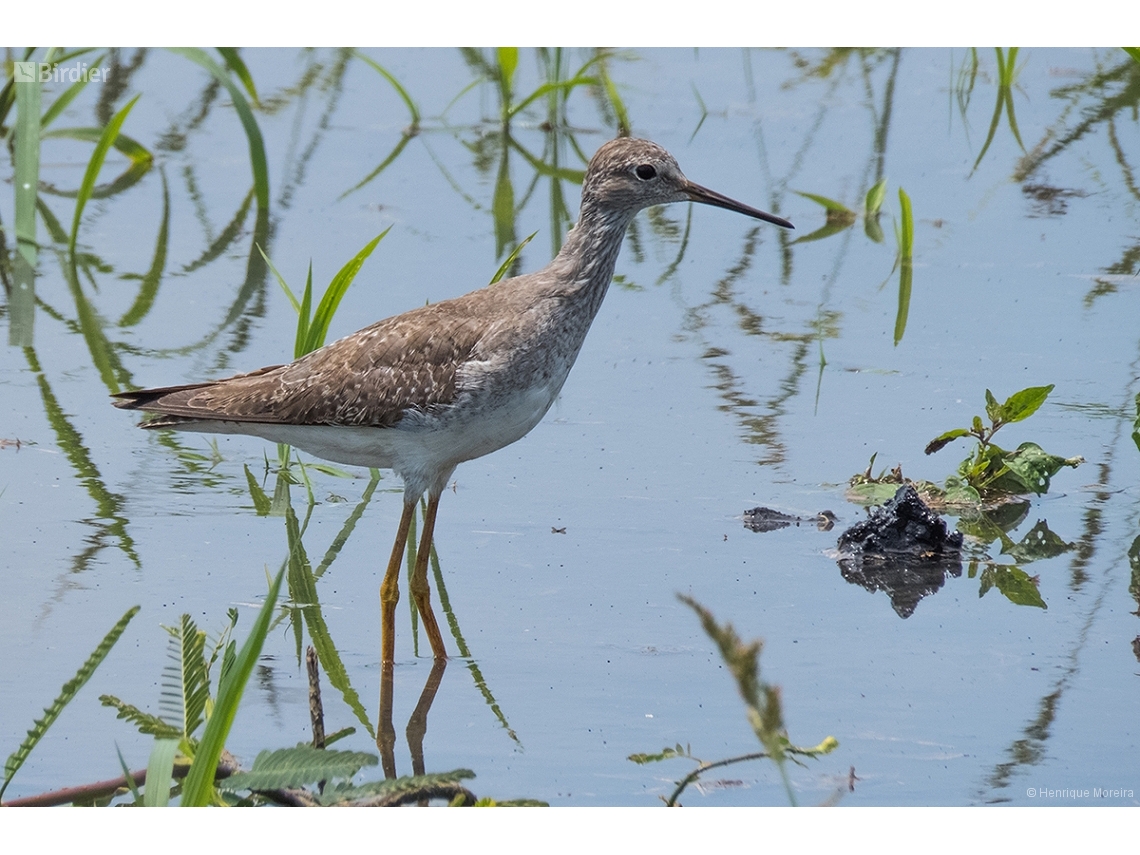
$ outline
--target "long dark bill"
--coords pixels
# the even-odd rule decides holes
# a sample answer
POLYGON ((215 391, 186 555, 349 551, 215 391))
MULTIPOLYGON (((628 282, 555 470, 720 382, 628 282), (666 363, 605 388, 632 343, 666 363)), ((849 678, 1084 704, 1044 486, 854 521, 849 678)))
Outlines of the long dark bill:
POLYGON ((721 194, 689 181, 684 188, 687 195, 692 201, 719 207, 771 223, 789 229, 794 229, 794 225, 790 221, 775 215, 767 213, 743 204, 721 194))

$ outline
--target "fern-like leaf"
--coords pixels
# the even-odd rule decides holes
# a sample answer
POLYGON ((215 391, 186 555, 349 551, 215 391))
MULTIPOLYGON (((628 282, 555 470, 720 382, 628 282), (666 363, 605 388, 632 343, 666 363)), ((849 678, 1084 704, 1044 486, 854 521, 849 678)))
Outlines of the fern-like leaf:
POLYGON ((140 606, 135 606, 128 610, 111 629, 72 678, 64 684, 59 695, 51 705, 45 709, 43 717, 35 721, 21 745, 8 758, 4 766, 4 781, 0 788, 1 796, 12 778, 67 705, 75 696, 106 657, 121 635, 132 618, 138 613, 140 606))
POLYGON ((184 614, 172 641, 170 655, 172 663, 164 669, 163 689, 161 705, 168 719, 179 722, 181 726, 181 735, 189 739, 202 723, 209 692, 208 666, 204 655, 206 632, 199 630, 189 615, 184 614))
POLYGON ((140 733, 154 736, 161 739, 179 739, 182 735, 180 729, 158 716, 146 712, 111 695, 101 695, 99 699, 104 706, 111 707, 118 711, 117 718, 126 720, 133 724, 140 733))
POLYGON ((219 782, 218 787, 229 791, 295 788, 325 780, 352 778, 362 767, 378 765, 378 757, 367 752, 335 751, 314 748, 310 745, 299 745, 298 747, 259 752, 250 771, 237 773, 219 782))

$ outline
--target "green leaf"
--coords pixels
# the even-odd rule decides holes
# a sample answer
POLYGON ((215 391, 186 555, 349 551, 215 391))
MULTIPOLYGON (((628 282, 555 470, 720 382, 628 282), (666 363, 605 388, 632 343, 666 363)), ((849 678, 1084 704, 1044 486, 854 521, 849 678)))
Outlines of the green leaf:
POLYGON ((1124 50, 1132 59, 1138 63, 1140 63, 1140 47, 1123 47, 1122 50, 1124 50))
POLYGON ((104 695, 98 697, 103 706, 114 708, 118 711, 117 719, 125 719, 135 726, 140 733, 152 735, 165 739, 177 739, 182 735, 180 729, 156 715, 143 711, 132 705, 124 702, 112 695, 104 695))
POLYGON ((140 606, 134 606, 125 613, 100 642, 74 676, 63 685, 59 694, 49 707, 45 708, 43 717, 36 721, 19 747, 7 759, 4 766, 4 781, 0 788, 0 797, 15 774, 67 705, 87 682, 118 640, 131 620, 140 611, 140 606))
POLYGON ((145 792, 143 804, 147 807, 165 807, 169 804, 170 791, 174 762, 178 747, 178 741, 174 739, 156 739, 148 761, 145 792))
POLYGON ((1054 387, 1054 383, 1047 386, 1029 387, 1013 394, 1002 406, 1002 422, 1011 423, 1021 421, 1032 415, 1044 402, 1054 387))
POLYGON ((960 477, 951 475, 945 480, 944 499, 948 505, 963 506, 979 506, 981 502, 981 497, 976 489, 960 477))
POLYGON ((141 93, 127 103, 111 120, 103 131, 88 163, 76 200, 76 205, 68 245, 68 252, 73 269, 75 264, 75 249, 80 222, 84 208, 91 197, 100 170, 108 152, 119 135, 119 131, 132 108, 141 96, 141 93))
POLYGON ((985 408, 987 417, 996 425, 1005 421, 1005 412, 1002 406, 998 404, 990 389, 985 389, 985 408))
POLYGON ((204 806, 211 802, 215 772, 227 737, 234 720, 246 684, 255 666, 267 633, 284 573, 282 569, 272 582, 266 599, 240 652, 227 664, 230 653, 228 649, 224 659, 218 696, 189 772, 184 782, 181 805, 186 806, 204 806))
POLYGON ((869 218, 874 217, 879 212, 885 197, 887 182, 886 178, 882 178, 872 187, 868 191, 865 198, 865 215, 869 218))
POLYGON ((205 632, 199 629, 189 615, 183 614, 178 628, 172 632, 171 647, 171 657, 173 664, 164 669, 163 700, 167 702, 171 716, 177 720, 181 727, 180 735, 188 739, 192 737, 202 723, 209 694, 208 671, 205 656, 205 632))
POLYGON ((830 215, 835 214, 841 215, 845 218, 850 218, 851 223, 858 217, 853 211, 841 203, 821 195, 797 191, 792 191, 799 195, 817 203, 826 209, 830 215))
POLYGON ((948 431, 932 440, 926 447, 924 453, 928 455, 935 453, 955 439, 971 435, 969 430, 959 428, 948 431))
POLYGON ((296 747, 259 752, 250 771, 237 773, 219 782, 219 787, 228 791, 294 788, 325 781, 350 778, 364 767, 377 765, 379 759, 371 753, 320 749, 308 745, 300 745, 296 747))
MULTIPOLYGON (((1065 458, 1049 454, 1032 442, 1020 444, 1015 451, 1006 453, 1003 462, 1009 470, 1026 489, 1018 492, 1032 492, 1042 494, 1048 491, 1051 477, 1063 467, 1075 468, 1085 461, 1082 457, 1065 458)), ((1000 489, 1007 489, 1006 485, 995 481, 994 486, 1000 489)))

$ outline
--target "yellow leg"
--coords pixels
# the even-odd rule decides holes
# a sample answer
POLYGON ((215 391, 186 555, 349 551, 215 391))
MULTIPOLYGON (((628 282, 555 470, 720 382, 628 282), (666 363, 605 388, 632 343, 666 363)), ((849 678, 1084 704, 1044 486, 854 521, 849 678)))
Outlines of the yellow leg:
POLYGON ((394 751, 396 737, 393 724, 393 674, 394 666, 392 662, 383 662, 382 667, 382 674, 380 688, 380 706, 376 736, 376 743, 380 751, 383 771, 385 778, 392 779, 397 778, 394 751))
POLYGON ((431 646, 435 659, 446 659, 447 655, 443 640, 430 604, 430 587, 427 576, 427 569, 432 543, 434 526, 440 496, 429 493, 427 510, 413 573, 409 587, 431 646))
POLYGON ((410 503, 405 502, 390 560, 380 588, 380 599, 382 610, 382 663, 390 663, 394 662, 395 622, 395 611, 399 596, 399 572, 403 562, 404 552, 413 515, 417 504, 414 499, 410 503))

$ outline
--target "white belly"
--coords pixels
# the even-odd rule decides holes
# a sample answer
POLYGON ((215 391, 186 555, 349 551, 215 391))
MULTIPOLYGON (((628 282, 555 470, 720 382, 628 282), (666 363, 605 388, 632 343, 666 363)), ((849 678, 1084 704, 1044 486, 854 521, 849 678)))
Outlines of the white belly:
POLYGON ((559 389, 546 386, 532 386, 522 390, 491 398, 476 396, 431 413, 411 411, 395 426, 386 428, 360 426, 298 425, 205 420, 180 424, 179 429, 211 433, 252 435, 274 442, 286 443, 320 458, 341 464, 392 469, 403 478, 409 490, 417 496, 439 479, 447 480, 457 464, 491 453, 525 436, 545 416, 559 389))

